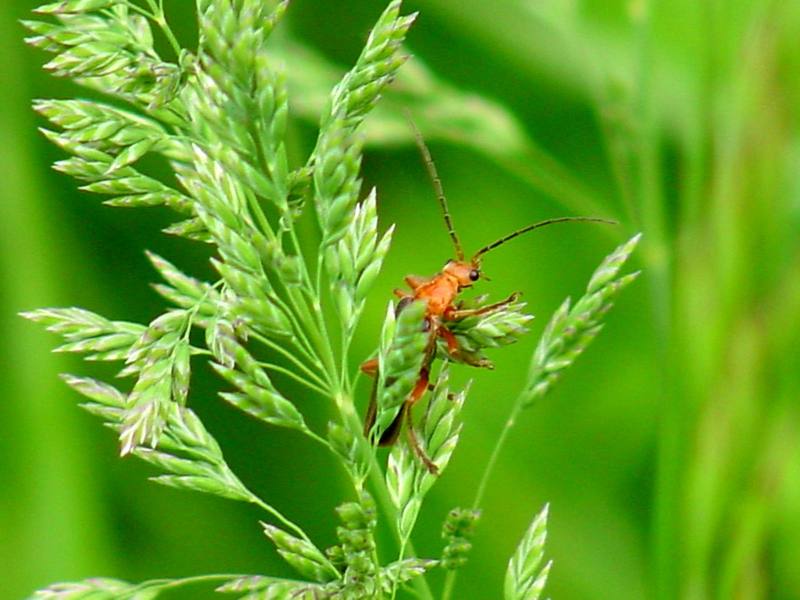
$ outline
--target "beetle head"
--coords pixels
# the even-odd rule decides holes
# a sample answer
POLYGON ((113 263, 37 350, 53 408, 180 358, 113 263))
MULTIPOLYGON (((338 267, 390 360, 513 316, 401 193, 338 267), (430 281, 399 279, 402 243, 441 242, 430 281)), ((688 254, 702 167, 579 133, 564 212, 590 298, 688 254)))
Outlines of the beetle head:
POLYGON ((449 260, 442 271, 453 278, 458 282, 459 288, 464 288, 471 287, 481 276, 480 266, 479 262, 475 261, 470 262, 458 260, 449 260))

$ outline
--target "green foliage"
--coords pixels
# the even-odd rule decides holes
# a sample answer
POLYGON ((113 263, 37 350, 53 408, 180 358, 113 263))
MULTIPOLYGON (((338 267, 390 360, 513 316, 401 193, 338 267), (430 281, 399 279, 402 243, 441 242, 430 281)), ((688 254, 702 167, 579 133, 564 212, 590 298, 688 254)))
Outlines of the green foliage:
MULTIPOLYGON (((433 597, 425 573, 440 566, 449 572, 444 597, 452 592, 454 572, 465 564, 480 499, 507 429, 484 473, 474 509, 451 512, 445 521, 442 560, 416 557, 411 538, 426 495, 450 462, 459 440, 466 391, 450 392, 447 365, 436 376, 422 419, 408 433, 420 446, 396 445, 382 474, 373 443, 393 422, 435 358, 489 367, 484 351, 517 342, 532 318, 516 298, 481 315, 445 323, 457 337, 461 354, 448 353, 424 300, 388 306, 377 353, 375 425, 365 438, 354 407, 354 376, 349 365, 350 347, 370 289, 390 248, 393 226, 379 234, 375 189, 361 200, 362 123, 407 59, 401 46, 415 15, 400 15, 401 3, 395 0, 380 15, 354 67, 334 86, 322 113, 316 146, 301 166, 293 166, 287 151, 288 88, 285 74, 270 52, 271 36, 289 4, 246 0, 197 0, 199 46, 195 52, 182 48, 157 0, 64 0, 38 9, 50 21, 27 21, 31 44, 56 55, 45 67, 124 105, 92 100, 40 100, 35 108, 58 129, 44 134, 72 157, 57 163, 55 168, 85 183, 82 189, 108 196, 107 205, 130 207, 167 206, 179 215, 165 232, 208 244, 218 279, 202 282, 156 254, 147 254, 163 281, 153 287, 172 306, 145 325, 110 320, 78 308, 44 309, 24 314, 66 339, 59 350, 86 354, 88 360, 123 361, 120 376, 132 379, 126 391, 93 378, 64 375, 65 382, 89 400, 83 406, 118 433, 121 455, 135 455, 162 472, 151 479, 161 484, 255 504, 270 516, 262 527, 278 553, 305 581, 264 576, 212 575, 131 584, 108 579, 52 586, 38 596, 58 598, 150 598, 176 586, 222 580, 218 592, 243 593, 245 598, 394 598, 410 586, 421 599, 433 597), (323 552, 299 526, 247 488, 226 463, 220 446, 192 409, 191 372, 205 360, 225 384, 222 399, 269 426, 283 427, 312 439, 336 456, 350 477, 357 498, 338 506, 337 544, 323 552), (308 406, 283 389, 283 377, 328 400, 337 413, 323 438, 300 408, 308 406), (376 532, 383 523, 397 538, 397 549, 379 551, 376 532), (145 172, 148 156, 172 170, 169 184, 145 172), (301 237, 315 221, 315 260, 304 255, 301 237), (169 43, 166 51, 154 42, 153 28, 169 43), (368 482, 384 514, 381 522, 368 482)), ((611 298, 634 277, 617 275, 635 245, 636 237, 601 264, 580 302, 557 313, 539 344, 529 385, 515 404, 515 411, 549 390, 556 374, 571 364, 596 333, 611 298)), ((512 561, 506 597, 536 598, 550 566, 531 581, 539 563, 545 525, 543 516, 527 536, 512 561)))
POLYGON ((504 584, 504 600, 539 600, 553 562, 549 562, 542 567, 547 530, 548 505, 542 510, 534 519, 517 548, 509 563, 504 584))

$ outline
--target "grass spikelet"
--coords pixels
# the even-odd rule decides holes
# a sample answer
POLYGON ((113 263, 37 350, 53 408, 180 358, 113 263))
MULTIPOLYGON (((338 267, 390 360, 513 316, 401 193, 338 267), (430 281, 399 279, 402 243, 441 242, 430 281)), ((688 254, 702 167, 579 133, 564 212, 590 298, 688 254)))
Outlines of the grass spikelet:
POLYGON ((407 305, 396 318, 394 305, 389 306, 381 337, 381 347, 379 355, 379 380, 376 392, 377 400, 377 413, 372 435, 377 438, 394 419, 402 403, 415 385, 423 359, 428 336, 423 329, 423 319, 426 305, 422 302, 417 302, 407 305))
POLYGON ((546 536, 547 517, 549 507, 545 506, 540 513, 536 516, 520 542, 508 565, 504 586, 504 600, 538 600, 546 583, 552 563, 551 561, 542 566, 546 536))
POLYGON ((524 395, 524 405, 528 406, 544 395, 558 379, 562 371, 571 365, 578 356, 585 350, 601 329, 600 318, 610 309, 612 299, 638 276, 638 273, 618 276, 620 270, 638 243, 641 236, 637 235, 617 249, 605 259, 593 274, 587 287, 587 291, 572 307, 569 299, 565 300, 549 321, 535 351, 524 395))

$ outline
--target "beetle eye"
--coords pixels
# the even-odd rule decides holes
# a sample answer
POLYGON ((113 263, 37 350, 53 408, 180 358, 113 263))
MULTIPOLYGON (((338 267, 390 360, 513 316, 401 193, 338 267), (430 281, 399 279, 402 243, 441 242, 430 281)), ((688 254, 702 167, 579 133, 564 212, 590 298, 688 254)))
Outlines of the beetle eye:
POLYGON ((470 280, 474 282, 478 280, 480 276, 480 274, 478 270, 474 269, 470 271, 469 276, 470 280))

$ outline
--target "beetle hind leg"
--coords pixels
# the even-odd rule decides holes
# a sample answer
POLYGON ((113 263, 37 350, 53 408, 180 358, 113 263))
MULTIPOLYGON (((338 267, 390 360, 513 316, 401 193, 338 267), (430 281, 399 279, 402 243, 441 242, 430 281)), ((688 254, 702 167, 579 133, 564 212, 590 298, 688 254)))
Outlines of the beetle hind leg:
POLYGON ((407 424, 406 429, 409 446, 415 455, 431 474, 435 475, 439 475, 439 468, 431 459, 421 445, 415 430, 411 411, 409 406, 409 410, 406 411, 406 416, 407 424))

